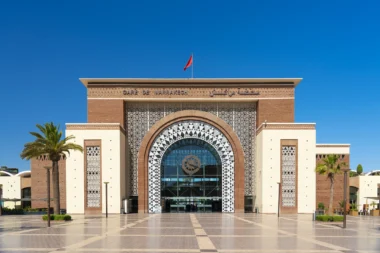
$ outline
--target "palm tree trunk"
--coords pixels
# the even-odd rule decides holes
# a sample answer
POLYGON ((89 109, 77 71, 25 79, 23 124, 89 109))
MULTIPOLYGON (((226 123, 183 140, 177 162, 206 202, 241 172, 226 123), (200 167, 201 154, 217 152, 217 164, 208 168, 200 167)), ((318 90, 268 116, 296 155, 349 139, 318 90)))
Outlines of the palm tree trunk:
POLYGON ((334 180, 331 176, 330 181, 330 197, 329 204, 328 213, 329 215, 333 215, 333 203, 334 187, 334 180))
POLYGON ((58 161, 53 161, 52 180, 53 178, 53 189, 54 207, 54 214, 59 214, 60 212, 60 197, 59 178, 59 174, 58 161))

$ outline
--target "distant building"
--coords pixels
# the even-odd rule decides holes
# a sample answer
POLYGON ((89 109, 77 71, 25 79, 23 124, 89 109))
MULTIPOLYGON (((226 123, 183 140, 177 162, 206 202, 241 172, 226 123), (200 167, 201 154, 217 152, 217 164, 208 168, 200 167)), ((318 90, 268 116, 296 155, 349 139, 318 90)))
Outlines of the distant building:
POLYGON ((363 210, 365 205, 370 205, 368 208, 373 209, 370 203, 375 202, 376 204, 375 208, 379 208, 380 192, 380 170, 377 170, 369 172, 359 176, 349 177, 350 194, 350 202, 358 204, 358 210, 363 210))
POLYGON ((19 170, 16 168, 10 168, 2 167, 0 170, 0 203, 1 207, 14 208, 22 208, 31 206, 31 171, 25 171, 18 173, 19 170))
POLYGON ((18 168, 9 168, 5 166, 1 166, 0 169, 0 171, 3 171, 8 172, 15 175, 16 174, 18 174, 19 170, 18 168))

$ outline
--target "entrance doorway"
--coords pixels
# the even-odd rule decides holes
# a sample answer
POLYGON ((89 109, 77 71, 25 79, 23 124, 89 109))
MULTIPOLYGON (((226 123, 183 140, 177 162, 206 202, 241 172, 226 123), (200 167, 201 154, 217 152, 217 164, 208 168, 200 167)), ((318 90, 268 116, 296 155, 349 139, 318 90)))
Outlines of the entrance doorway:
POLYGON ((163 212, 222 212, 222 163, 218 153, 210 144, 200 139, 188 138, 176 142, 169 147, 166 151, 161 162, 161 206, 163 212))

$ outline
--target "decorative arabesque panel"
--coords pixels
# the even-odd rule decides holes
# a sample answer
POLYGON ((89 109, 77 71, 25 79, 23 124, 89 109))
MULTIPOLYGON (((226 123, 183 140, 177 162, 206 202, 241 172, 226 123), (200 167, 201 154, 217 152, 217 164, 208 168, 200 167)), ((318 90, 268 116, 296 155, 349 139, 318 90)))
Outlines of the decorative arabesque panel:
POLYGON ((153 143, 149 152, 148 165, 148 208, 150 213, 156 212, 161 206, 161 161, 167 149, 176 142, 183 139, 199 139, 205 141, 215 148, 221 160, 222 166, 222 212, 234 212, 234 155, 231 145, 225 136, 215 127, 204 122, 190 120, 192 121, 183 121, 177 122, 164 129, 156 138, 153 143))
POLYGON ((86 146, 86 176, 87 198, 87 207, 100 207, 101 199, 101 188, 100 175, 101 171, 100 158, 100 146, 86 146))
POLYGON ((126 105, 126 125, 128 137, 128 146, 130 170, 130 189, 131 195, 138 196, 138 181, 137 156, 141 141, 147 132, 157 121, 171 113, 183 110, 198 110, 211 113, 222 119, 234 129, 241 142, 245 156, 245 195, 255 195, 255 163, 254 156, 255 152, 256 122, 256 103, 218 103, 214 102, 206 103, 176 102, 172 103, 162 102, 153 103, 128 102, 126 105))
POLYGON ((283 207, 296 207, 296 146, 282 146, 282 194, 281 198, 283 207))
POLYGON ((247 196, 255 195, 255 182, 256 177, 255 166, 255 162, 254 158, 256 145, 255 146, 256 128, 256 109, 255 104, 249 103, 243 103, 239 104, 233 104, 233 126, 234 130, 238 136, 242 145, 245 155, 244 159, 245 175, 245 183, 244 194, 247 196))

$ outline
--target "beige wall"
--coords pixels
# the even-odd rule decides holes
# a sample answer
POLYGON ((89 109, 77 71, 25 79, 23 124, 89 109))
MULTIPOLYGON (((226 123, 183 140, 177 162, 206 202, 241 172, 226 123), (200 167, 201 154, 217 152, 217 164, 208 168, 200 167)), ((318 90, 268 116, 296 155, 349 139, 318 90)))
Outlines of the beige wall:
MULTIPOLYGON (((315 209, 315 194, 316 190, 314 169, 315 165, 315 155, 316 133, 315 129, 288 129, 284 130, 280 129, 263 129, 259 134, 257 138, 257 147, 258 163, 257 172, 258 176, 257 180, 261 182, 258 185, 258 193, 261 193, 257 203, 261 213, 277 213, 278 203, 278 183, 281 179, 281 140, 297 140, 298 144, 298 162, 297 166, 298 170, 297 183, 297 213, 312 213, 315 209)), ((308 124, 313 127, 315 124, 308 124)), ((296 124, 293 128, 297 128, 296 124)))
MULTIPOLYGON (((108 187, 108 213, 120 213, 122 201, 126 194, 124 186, 124 181, 121 177, 125 172, 125 168, 123 155, 125 143, 125 135, 118 130, 114 129, 107 130, 105 124, 80 124, 83 128, 72 130, 67 125, 66 136, 71 135, 75 136, 74 143, 84 146, 84 140, 101 140, 101 174, 102 200, 102 213, 106 212, 105 197, 105 187, 104 182, 109 182, 108 187), (91 129, 86 129, 86 126, 91 126, 91 129), (95 128, 99 125, 99 129, 95 128)), ((84 175, 85 171, 84 164, 84 160, 86 156, 86 152, 82 153, 77 151, 73 151, 66 161, 67 169, 66 179, 67 185, 67 198, 71 200, 67 204, 67 213, 79 213, 81 214, 85 212, 85 180, 84 175)))
MULTIPOLYGON (((2 190, 2 198, 15 199, 13 198, 17 199, 21 198, 21 181, 19 176, 2 176, 2 173, 0 176, 0 183, 2 190)), ((15 205, 21 205, 21 202, 17 202, 7 201, 5 202, 4 203, 4 207, 11 208, 15 208, 15 205)))
MULTIPOLYGON (((374 200, 375 204, 380 202, 377 200, 368 199, 365 197, 375 197, 377 196, 377 192, 378 184, 380 184, 380 176, 358 176, 355 178, 359 178, 359 182, 358 201, 358 210, 362 210, 364 204, 371 204, 374 200)), ((370 209, 372 209, 372 206, 370 206, 370 209)))

